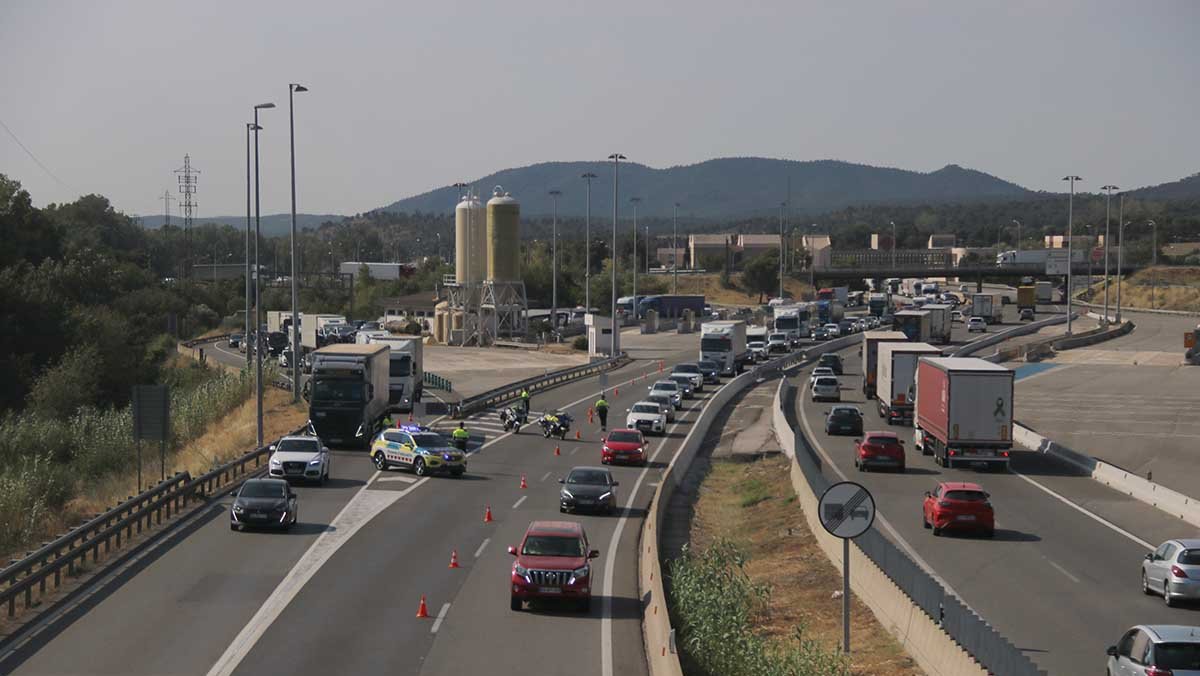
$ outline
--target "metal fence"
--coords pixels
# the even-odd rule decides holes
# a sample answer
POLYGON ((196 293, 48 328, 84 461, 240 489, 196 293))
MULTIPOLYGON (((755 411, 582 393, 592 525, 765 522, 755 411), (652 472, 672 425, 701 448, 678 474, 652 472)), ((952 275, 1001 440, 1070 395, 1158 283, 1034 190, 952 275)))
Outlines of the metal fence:
POLYGON ((452 390, 452 381, 431 372, 425 371, 423 374, 423 384, 428 387, 435 389, 439 389, 448 392, 452 390))
MULTIPOLYGON (((877 530, 873 528, 853 541, 861 551, 885 573, 923 612, 940 625, 949 636, 991 673, 1006 676, 1046 676, 1046 672, 1038 668, 1033 661, 941 585, 938 581, 877 530)), ((825 476, 820 458, 801 432, 796 415, 796 400, 798 388, 788 383, 780 400, 782 411, 795 436, 795 459, 814 494, 820 495, 833 483, 825 476)))

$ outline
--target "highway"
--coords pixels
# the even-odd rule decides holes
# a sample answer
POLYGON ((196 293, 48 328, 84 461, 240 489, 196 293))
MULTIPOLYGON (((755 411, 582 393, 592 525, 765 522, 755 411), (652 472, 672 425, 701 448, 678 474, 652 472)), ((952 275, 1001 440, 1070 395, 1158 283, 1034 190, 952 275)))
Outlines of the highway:
MULTIPOLYGON (((651 437, 649 467, 614 467, 623 509, 614 517, 585 515, 565 517, 582 522, 601 557, 593 562, 595 595, 589 615, 545 607, 515 613, 508 608, 509 544, 517 544, 530 520, 559 518, 556 480, 574 465, 599 463, 599 428, 587 423, 586 410, 599 393, 596 380, 567 384, 533 398, 533 410, 569 406, 584 440, 548 441, 531 428, 518 436, 500 433, 494 413, 482 414, 467 422, 475 432, 469 471, 465 479, 417 478, 403 471, 377 472, 363 453, 336 452, 330 486, 298 486, 301 524, 291 533, 234 533, 227 528, 229 498, 219 500, 127 572, 102 582, 86 601, 44 628, 16 653, 0 657, 0 674, 178 674, 345 673, 458 674, 462 673, 645 674, 635 560, 639 528, 655 482, 712 389, 689 401, 666 437, 651 437), (421 595, 426 595, 430 619, 414 618, 421 595), (447 568, 455 550, 462 568, 447 568), (485 525, 483 515, 490 506, 495 522, 485 525), (529 489, 518 487, 524 475, 529 489)), ((608 375, 621 394, 609 398, 617 420, 657 375, 657 362, 635 361, 608 375)), ((676 350, 667 364, 695 358, 694 349, 676 350)), ((690 345, 697 337, 678 336, 676 345, 690 345)))
MULTIPOLYGON (((883 518, 876 522, 881 531, 945 581, 958 596, 1052 675, 1095 674, 1104 660, 1104 650, 1130 625, 1145 622, 1194 623, 1194 610, 1166 608, 1160 599, 1141 595, 1138 566, 1145 553, 1169 537, 1191 536, 1192 531, 1156 510, 1080 476, 1061 463, 1032 452, 1015 451, 1012 473, 981 473, 968 469, 944 469, 912 450, 911 429, 891 427, 905 438, 908 468, 906 474, 858 473, 853 466, 853 438, 825 436, 823 422, 829 403, 812 403, 804 389, 796 401, 804 432, 824 457, 828 478, 860 481, 872 491, 883 518), (921 524, 921 495, 941 481, 977 481, 991 494, 998 518, 995 540, 951 536, 935 538, 921 524)), ((865 404, 859 385, 861 374, 857 348, 842 351, 846 366, 842 393, 843 403, 856 403, 863 409, 867 431, 890 428, 879 418, 873 402, 865 404)), ((791 378, 798 386, 807 387, 807 372, 791 378)))

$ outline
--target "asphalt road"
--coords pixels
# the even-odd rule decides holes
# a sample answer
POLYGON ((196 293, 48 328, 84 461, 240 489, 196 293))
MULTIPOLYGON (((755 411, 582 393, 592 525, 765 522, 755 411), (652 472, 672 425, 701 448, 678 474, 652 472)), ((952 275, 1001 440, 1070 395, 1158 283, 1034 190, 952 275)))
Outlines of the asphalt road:
MULTIPOLYGON (((574 465, 599 464, 599 427, 587 423, 586 411, 599 392, 596 380, 569 384, 533 398, 533 411, 569 405, 584 439, 545 440, 531 428, 517 436, 499 433, 494 413, 480 414, 467 424, 475 433, 469 471, 464 479, 418 478, 399 470, 377 473, 363 453, 336 452, 330 486, 299 486, 301 524, 290 533, 234 533, 227 528, 229 499, 220 500, 127 573, 101 583, 88 599, 63 618, 44 627, 22 651, 0 658, 0 673, 31 674, 379 673, 406 674, 638 674, 646 672, 636 580, 636 541, 653 486, 713 387, 689 402, 666 437, 650 439, 651 462, 648 468, 615 467, 623 509, 615 516, 568 516, 583 523, 600 558, 593 561, 595 594, 589 615, 546 607, 514 613, 508 607, 509 544, 517 544, 530 520, 564 518, 557 510, 558 479, 574 465), (421 595, 425 596, 431 619, 414 618, 421 595), (447 569, 452 551, 457 551, 461 569, 447 569), (485 508, 491 507, 494 523, 482 522, 485 508), (524 475, 529 489, 518 487, 524 475)), ((609 375, 613 417, 619 419, 657 376, 657 362, 636 361, 609 375), (646 373, 646 381, 627 382, 646 373)), ((694 348, 673 354, 666 364, 695 358, 694 348)))
MULTIPOLYGON (((1139 584, 1140 559, 1154 546, 1171 537, 1191 536, 1193 531, 1154 509, 1081 476, 1067 466, 1033 452, 1014 451, 1012 473, 982 473, 969 469, 944 469, 912 450, 911 429, 890 427, 906 440, 908 470, 905 474, 859 473, 853 468, 853 439, 824 435, 823 419, 831 404, 810 402, 806 388, 798 399, 799 416, 807 423, 806 433, 827 457, 826 472, 831 479, 851 478, 870 488, 882 516, 876 527, 934 572, 962 599, 1052 675, 1094 674, 1103 668, 1105 650, 1128 626, 1145 622, 1194 624, 1196 609, 1169 609, 1157 598, 1142 596, 1139 584), (991 493, 997 516, 995 540, 953 536, 935 537, 921 525, 921 495, 941 481, 976 481, 991 493)), ((846 363, 842 403, 856 403, 863 409, 867 431, 890 428, 878 416, 874 402, 867 406, 859 389, 860 367, 857 350, 847 349, 842 353, 846 363)), ((807 372, 791 380, 806 387, 807 372)))

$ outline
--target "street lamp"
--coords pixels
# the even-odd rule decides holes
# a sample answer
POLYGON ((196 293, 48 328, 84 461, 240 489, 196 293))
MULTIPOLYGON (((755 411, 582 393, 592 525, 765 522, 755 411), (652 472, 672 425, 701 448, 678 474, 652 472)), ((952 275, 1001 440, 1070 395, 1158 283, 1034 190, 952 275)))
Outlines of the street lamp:
POLYGON ((1148 223, 1152 228, 1152 261, 1151 266, 1152 274, 1151 297, 1151 309, 1154 309, 1156 305, 1155 300, 1155 294, 1157 283, 1157 272, 1156 268, 1157 262, 1157 229, 1155 220, 1149 220, 1148 223))
POLYGON ((634 311, 635 321, 637 318, 638 301, 637 284, 637 275, 638 271, 637 258, 637 212, 638 204, 642 199, 639 197, 634 197, 630 200, 633 205, 633 245, 632 268, 633 272, 632 283, 632 294, 633 298, 632 305, 634 311))
POLYGON ((1012 219, 1012 223, 1016 224, 1017 230, 1018 235, 1016 245, 1016 250, 1020 252, 1021 244, 1021 222, 1016 219, 1012 219))
MULTIPOLYGON (((619 161, 627 159, 623 154, 615 153, 607 157, 613 161, 613 177, 614 181, 613 196, 612 235, 612 249, 610 254, 611 264, 611 316, 612 320, 611 333, 610 358, 616 358, 617 343, 619 328, 617 314, 617 279, 616 275, 617 259, 616 255, 617 243, 617 233, 619 182, 619 161)), ((638 308, 634 308, 635 315, 638 308)))
POLYGON ((788 202, 784 201, 780 203, 779 212, 779 224, 780 232, 779 255, 780 260, 779 275, 779 294, 780 302, 783 303, 784 293, 784 277, 785 271, 784 258, 784 210, 788 202))
POLYGON ((562 192, 558 190, 552 190, 548 193, 552 198, 553 208, 552 235, 552 331, 557 332, 558 325, 557 302, 557 206, 558 198, 562 192))
POLYGON ((1070 183, 1070 189, 1068 219, 1068 233, 1067 237, 1068 247, 1068 257, 1066 286, 1067 306, 1067 326, 1066 335, 1072 335, 1072 306, 1073 252, 1073 206, 1074 186, 1076 181, 1082 181, 1080 177, 1073 175, 1068 175, 1061 179, 1070 183))
POLYGON ((1117 186, 1109 184, 1101 187, 1107 192, 1106 203, 1105 239, 1104 252, 1104 310, 1102 323, 1107 325, 1108 321, 1109 293, 1109 258, 1110 226, 1110 212, 1112 191, 1120 189, 1117 186))
POLYGON ((259 177, 259 148, 258 139, 261 128, 258 124, 258 110, 274 108, 276 104, 268 102, 254 106, 254 154, 255 192, 255 301, 254 306, 255 321, 254 326, 256 333, 255 345, 256 365, 256 417, 257 447, 261 448, 264 442, 263 435, 263 397, 264 391, 262 369, 262 352, 259 331, 261 327, 261 287, 259 257, 259 243, 261 236, 261 195, 259 177))
POLYGON ((1123 241, 1124 227, 1130 223, 1119 220, 1118 237, 1118 252, 1117 275, 1118 281, 1116 299, 1116 320, 1118 324, 1121 322, 1122 282, 1123 241))
MULTIPOLYGON (((261 128, 255 123, 246 123, 246 226, 245 249, 245 329, 244 340, 251 340, 251 305, 252 283, 250 265, 251 221, 252 217, 251 206, 252 187, 251 182, 251 132, 261 128)), ((251 364, 252 354, 247 346, 246 353, 246 367, 248 370, 251 364)), ((257 271, 252 284, 257 285, 257 271)))
POLYGON ((289 83, 289 131, 291 178, 291 212, 290 235, 291 267, 292 339, 292 356, 293 402, 298 402, 300 398, 300 340, 296 254, 296 196, 294 126, 294 93, 307 92, 307 88, 300 84, 289 83))
POLYGON ((1092 296, 1091 289, 1093 283, 1092 274, 1092 253, 1095 247, 1093 227, 1090 223, 1085 226, 1087 234, 1087 241, 1088 245, 1087 254, 1087 263, 1088 267, 1087 280, 1087 291, 1089 302, 1092 296))
POLYGON ((677 223, 678 209, 681 203, 675 202, 673 206, 673 232, 671 253, 673 278, 672 281, 672 294, 678 294, 677 283, 678 278, 677 275, 679 262, 678 259, 678 246, 677 223))
POLYGON ((894 274, 896 267, 896 246, 897 242, 896 225, 893 221, 888 221, 892 229, 892 247, 891 266, 894 274))
POLYGON ((586 172, 581 176, 586 182, 586 206, 585 229, 585 305, 587 314, 591 312, 590 293, 590 203, 591 180, 598 176, 591 172, 586 172))

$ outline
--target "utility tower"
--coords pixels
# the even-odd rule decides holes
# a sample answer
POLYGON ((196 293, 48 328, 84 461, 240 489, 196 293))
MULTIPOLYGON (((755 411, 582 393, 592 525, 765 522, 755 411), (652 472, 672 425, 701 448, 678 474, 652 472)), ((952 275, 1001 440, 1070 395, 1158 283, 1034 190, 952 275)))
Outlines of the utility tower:
POLYGON ((191 268, 191 240, 190 233, 195 209, 199 206, 194 200, 197 188, 199 170, 192 168, 190 162, 190 155, 185 154, 183 168, 175 170, 177 175, 179 193, 183 196, 181 206, 183 211, 185 236, 185 278, 187 274, 187 270, 191 268))
POLYGON ((158 199, 164 200, 164 227, 170 226, 170 222, 171 212, 170 203, 178 200, 171 195, 168 190, 164 190, 164 195, 158 199))

